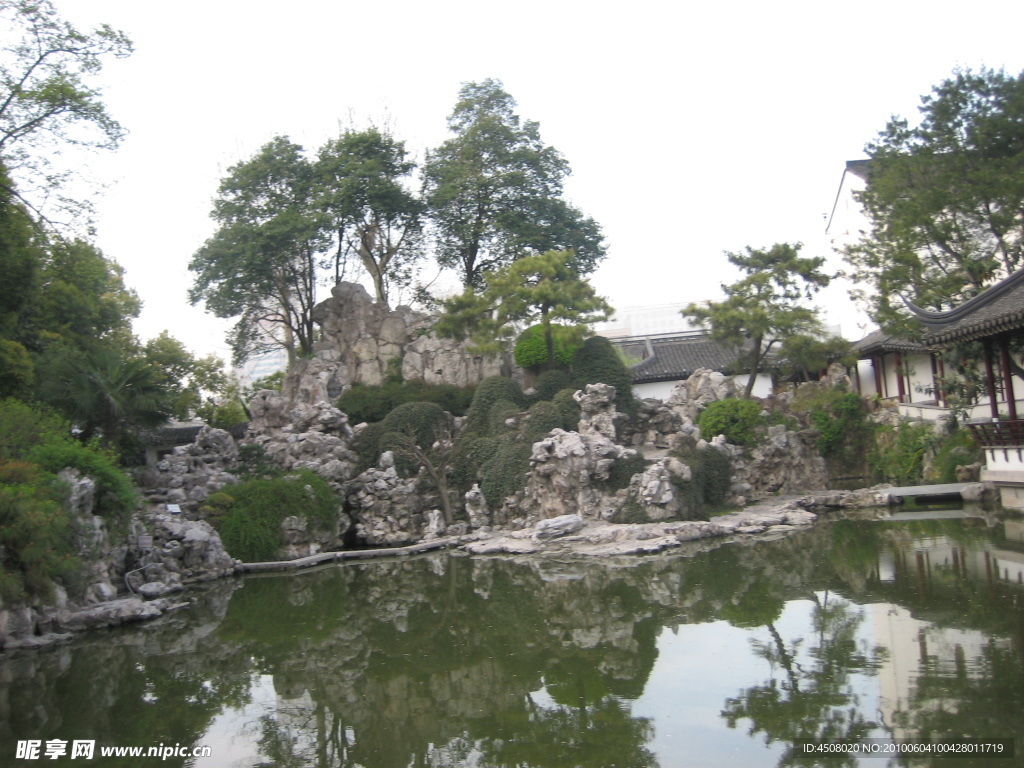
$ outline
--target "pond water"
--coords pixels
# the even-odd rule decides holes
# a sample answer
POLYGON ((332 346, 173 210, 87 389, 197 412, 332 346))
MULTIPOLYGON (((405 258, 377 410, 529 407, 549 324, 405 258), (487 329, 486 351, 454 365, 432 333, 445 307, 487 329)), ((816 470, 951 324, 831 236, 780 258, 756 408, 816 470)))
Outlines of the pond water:
MULTIPOLYGON (((964 736, 1014 739, 1017 758, 936 760, 860 760, 862 765, 1024 765, 1024 523, 946 514, 940 519, 834 520, 774 541, 699 542, 673 554, 624 559, 480 558, 443 554, 403 560, 334 566, 311 572, 231 580, 200 591, 192 607, 147 624, 89 635, 64 647, 0 656, 0 765, 34 765, 15 755, 18 740, 95 740, 94 759, 63 757, 45 764, 132 766, 496 766, 684 767, 806 765, 792 745, 803 739, 964 736), (210 757, 99 757, 102 746, 209 746, 210 757)), ((817 764, 834 766, 858 764, 838 757, 817 764)))

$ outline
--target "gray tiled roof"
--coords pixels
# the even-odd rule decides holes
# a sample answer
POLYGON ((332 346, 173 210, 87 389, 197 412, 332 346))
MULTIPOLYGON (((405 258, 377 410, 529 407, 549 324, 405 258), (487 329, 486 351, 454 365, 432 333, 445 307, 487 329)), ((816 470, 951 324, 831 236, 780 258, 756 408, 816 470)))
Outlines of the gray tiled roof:
POLYGON ((687 379, 696 369, 703 368, 719 371, 727 368, 737 360, 739 351, 722 347, 703 333, 671 336, 633 337, 626 339, 612 339, 613 343, 630 359, 646 358, 631 366, 634 384, 687 379))
MULTIPOLYGON (((140 435, 145 442, 151 445, 184 445, 194 442, 204 425, 200 424, 190 425, 167 426, 149 430, 141 431, 140 435)), ((249 421, 242 424, 233 426, 226 429, 236 440, 244 437, 248 428, 249 421)))
POLYGON ((1005 332, 1024 329, 1024 269, 1021 269, 953 310, 938 312, 923 310, 908 303, 909 308, 928 330, 922 341, 929 346, 941 346, 955 342, 975 340, 1005 332))
POLYGON ((852 349, 857 353, 859 358, 866 358, 879 352, 928 352, 927 347, 900 337, 887 335, 882 330, 877 330, 852 345, 852 349))

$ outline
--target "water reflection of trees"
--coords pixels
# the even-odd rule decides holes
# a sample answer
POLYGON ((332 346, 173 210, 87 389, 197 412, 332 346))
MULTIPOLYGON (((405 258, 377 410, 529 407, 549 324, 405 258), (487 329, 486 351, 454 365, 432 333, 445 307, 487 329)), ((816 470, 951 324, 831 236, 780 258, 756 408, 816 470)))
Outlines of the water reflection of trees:
MULTIPOLYGON (((12 675, 0 698, 0 737, 7 741, 42 732, 44 716, 12 705, 12 699, 42 701, 53 737, 105 739, 108 744, 193 743, 220 712, 246 704, 253 675, 271 675, 276 700, 249 724, 265 765, 382 767, 415 765, 544 766, 655 766, 650 746, 655 724, 634 714, 632 701, 642 695, 657 658, 657 638, 664 628, 722 620, 759 634, 751 649, 768 667, 767 679, 744 687, 721 705, 724 722, 772 743, 862 736, 879 722, 857 697, 856 678, 875 673, 885 657, 862 640, 863 602, 900 604, 921 620, 985 632, 998 640, 957 663, 923 663, 915 678, 914 705, 898 726, 926 736, 962 726, 976 733, 1020 735, 1024 704, 1024 624, 1014 588, 936 563, 930 572, 919 572, 914 549, 923 538, 946 537, 962 549, 983 545, 985 531, 946 521, 936 528, 845 522, 820 526, 774 542, 694 543, 680 556, 600 561, 515 560, 438 556, 321 570, 291 576, 249 579, 227 600, 228 588, 215 610, 197 606, 137 633, 123 632, 124 645, 101 639, 32 657, 37 668, 12 675), (784 607, 794 599, 807 605, 808 624, 800 632, 779 628, 784 607), (892 578, 883 578, 879 564, 882 552, 906 552, 892 578), (103 690, 95 708, 80 705, 103 690)), ((786 750, 783 765, 796 759, 786 750)))
MULTIPOLYGON (((822 594, 813 593, 812 624, 807 652, 809 663, 801 663, 801 646, 808 638, 799 638, 787 644, 773 623, 781 616, 783 605, 773 601, 770 615, 757 620, 768 629, 772 641, 751 640, 754 653, 768 662, 772 675, 765 683, 747 688, 736 697, 727 699, 722 714, 730 727, 735 728, 740 720, 750 720, 749 735, 763 734, 767 744, 779 742, 785 745, 779 765, 797 764, 801 756, 795 744, 802 741, 856 740, 867 737, 879 724, 865 717, 861 710, 861 702, 851 679, 854 675, 875 673, 884 658, 884 649, 869 646, 856 635, 864 619, 863 612, 848 602, 826 592, 822 594)), ((856 761, 836 759, 836 765, 854 765, 856 761)), ((766 613, 764 607, 758 607, 758 614, 766 613)))

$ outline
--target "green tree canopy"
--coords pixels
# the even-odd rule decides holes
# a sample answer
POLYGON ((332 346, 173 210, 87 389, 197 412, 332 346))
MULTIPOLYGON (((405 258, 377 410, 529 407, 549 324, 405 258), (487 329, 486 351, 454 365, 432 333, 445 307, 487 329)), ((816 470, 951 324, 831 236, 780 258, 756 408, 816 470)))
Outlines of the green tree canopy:
POLYGON ((360 131, 347 130, 337 139, 328 142, 320 149, 315 169, 319 187, 317 206, 328 212, 335 238, 335 280, 340 279, 342 263, 349 252, 354 253, 372 281, 377 302, 387 304, 390 285, 408 285, 412 277, 411 270, 422 255, 421 230, 422 202, 407 188, 408 180, 417 165, 408 158, 403 142, 376 127, 360 131))
POLYGON ((149 340, 142 348, 143 360, 157 370, 157 379, 168 394, 170 415, 179 420, 185 420, 193 416, 203 403, 203 394, 224 396, 232 389, 232 384, 224 370, 223 360, 213 355, 198 358, 165 330, 155 338, 149 340))
POLYGON ((871 226, 862 240, 844 251, 856 278, 867 285, 858 295, 868 301, 873 319, 891 333, 912 334, 914 327, 896 295, 902 293, 923 309, 942 310, 956 306, 1021 266, 1024 246, 1024 73, 1014 77, 1002 71, 983 69, 978 73, 960 69, 922 98, 920 123, 912 128, 905 118, 894 117, 866 150, 871 159, 868 187, 857 195, 871 226))
MULTIPOLYGON (((524 324, 537 322, 543 330, 548 365, 555 365, 555 351, 553 326, 557 325, 573 329, 580 340, 585 335, 587 324, 607 319, 613 310, 575 270, 572 265, 574 254, 570 251, 549 251, 544 253, 522 258, 485 275, 486 289, 482 294, 476 294, 468 286, 464 293, 445 302, 444 313, 434 327, 441 335, 459 338, 471 337, 477 350, 484 354, 496 354, 507 348, 508 342, 524 324)), ((558 335, 565 341, 568 332, 564 331, 558 335)))
POLYGON ((70 172, 56 169, 54 161, 62 148, 71 145, 107 149, 116 147, 125 131, 109 114, 101 99, 100 90, 88 83, 101 71, 105 58, 125 58, 132 53, 132 43, 123 33, 104 25, 89 34, 82 33, 60 18, 50 0, 0 0, 0 26, 3 44, 0 54, 0 158, 23 188, 17 195, 27 202, 38 213, 44 197, 57 198, 62 207, 88 208, 88 203, 73 203, 59 193, 70 172))
POLYGON ((124 285, 124 269, 93 245, 81 240, 54 240, 46 250, 40 270, 41 284, 38 302, 31 316, 36 339, 41 342, 61 340, 78 348, 94 348, 100 344, 126 348, 132 344, 131 323, 141 310, 141 303, 136 293, 124 285))
POLYGON ((437 239, 437 259, 441 265, 457 270, 465 286, 481 287, 484 273, 498 268, 525 254, 572 248, 575 271, 583 275, 593 271, 606 254, 598 224, 562 199, 562 181, 570 173, 568 164, 559 152, 541 141, 538 122, 524 121, 515 113, 516 103, 498 80, 464 83, 447 125, 454 136, 428 154, 424 167, 425 196, 437 239))
POLYGON ((141 358, 126 356, 112 348, 101 348, 85 354, 68 356, 54 376, 45 383, 47 399, 70 416, 72 423, 80 427, 86 439, 98 433, 107 446, 118 447, 121 435, 126 427, 155 427, 165 422, 170 414, 170 400, 168 391, 163 385, 159 370, 141 358))
POLYGON ((821 257, 799 257, 800 243, 774 245, 766 250, 745 249, 745 253, 725 253, 729 261, 747 275, 731 285, 721 285, 726 297, 723 301, 691 304, 682 311, 683 316, 710 330, 711 338, 722 344, 739 350, 747 349, 749 377, 743 397, 750 398, 756 375, 768 353, 775 344, 794 334, 820 332, 817 310, 804 306, 820 288, 828 285, 830 277, 821 271, 825 259, 821 257))
POLYGON ((325 247, 324 219, 311 206, 314 171, 300 147, 281 135, 267 144, 252 158, 232 166, 221 183, 212 216, 220 227, 193 256, 188 268, 196 275, 188 297, 193 304, 205 301, 206 309, 221 318, 238 318, 229 339, 236 365, 255 354, 278 348, 287 349, 290 358, 311 353, 315 330, 311 312, 315 303, 318 255, 325 247))

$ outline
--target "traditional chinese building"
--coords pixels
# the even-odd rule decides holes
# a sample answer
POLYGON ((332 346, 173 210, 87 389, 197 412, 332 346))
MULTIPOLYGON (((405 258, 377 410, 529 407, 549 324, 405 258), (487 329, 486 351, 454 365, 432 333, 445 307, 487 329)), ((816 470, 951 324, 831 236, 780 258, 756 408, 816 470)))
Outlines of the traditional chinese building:
POLYGON ((922 342, 928 349, 939 349, 962 342, 980 341, 984 349, 983 365, 988 413, 984 419, 975 418, 968 424, 985 453, 986 467, 981 478, 995 483, 1000 489, 1004 507, 1024 510, 1024 422, 1017 417, 1023 404, 1018 398, 1024 394, 1024 372, 1011 354, 1011 347, 1024 338, 1024 268, 957 307, 943 312, 928 311, 909 305, 911 311, 927 329, 922 342))

